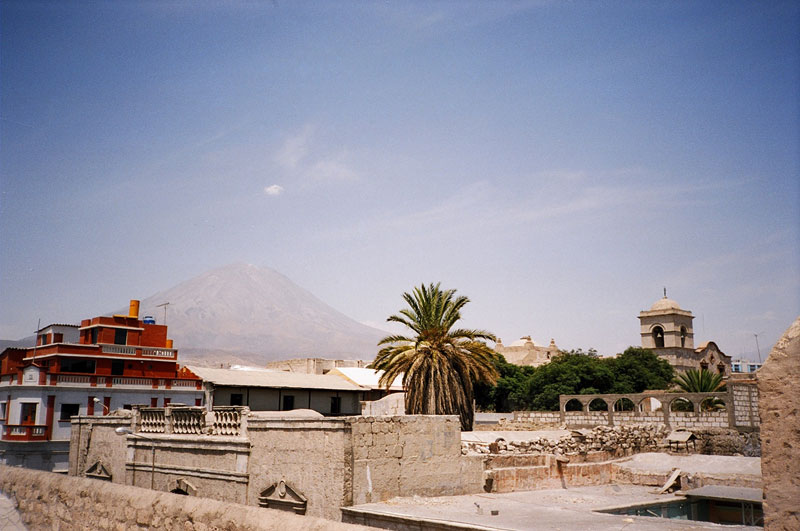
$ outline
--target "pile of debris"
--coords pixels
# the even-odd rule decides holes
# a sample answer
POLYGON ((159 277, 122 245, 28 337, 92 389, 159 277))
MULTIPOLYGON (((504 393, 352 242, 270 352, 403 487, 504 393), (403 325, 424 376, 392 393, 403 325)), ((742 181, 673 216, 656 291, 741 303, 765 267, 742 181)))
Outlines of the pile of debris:
POLYGON ((555 439, 544 437, 534 437, 530 439, 506 441, 502 438, 490 443, 466 441, 462 442, 462 454, 555 454, 585 454, 591 452, 604 451, 614 455, 628 455, 639 452, 658 451, 668 431, 663 424, 642 424, 634 426, 598 426, 591 429, 572 430, 571 434, 555 439))

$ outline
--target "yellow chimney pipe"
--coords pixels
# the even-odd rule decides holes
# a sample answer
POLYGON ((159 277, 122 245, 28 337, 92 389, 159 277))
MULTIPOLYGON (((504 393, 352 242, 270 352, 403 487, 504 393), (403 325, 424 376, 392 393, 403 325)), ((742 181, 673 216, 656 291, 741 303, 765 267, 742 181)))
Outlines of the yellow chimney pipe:
POLYGON ((173 340, 171 339, 167 339, 166 346, 166 348, 172 349, 173 347, 173 340))
POLYGON ((138 320, 140 300, 130 299, 129 313, 128 317, 137 318, 138 320))

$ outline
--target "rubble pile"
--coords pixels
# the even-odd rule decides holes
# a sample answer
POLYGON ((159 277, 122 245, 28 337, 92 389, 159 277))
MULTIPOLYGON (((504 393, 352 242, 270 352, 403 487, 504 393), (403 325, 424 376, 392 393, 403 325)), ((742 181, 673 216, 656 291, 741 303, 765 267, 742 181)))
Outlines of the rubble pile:
POLYGON ((612 455, 628 455, 639 452, 658 451, 661 444, 668 431, 664 424, 642 424, 634 426, 598 426, 591 429, 573 430, 571 435, 565 435, 558 439, 553 439, 544 437, 525 440, 509 440, 499 439, 493 443, 475 442, 462 442, 462 454, 560 454, 571 455, 602 451, 607 452, 612 455))

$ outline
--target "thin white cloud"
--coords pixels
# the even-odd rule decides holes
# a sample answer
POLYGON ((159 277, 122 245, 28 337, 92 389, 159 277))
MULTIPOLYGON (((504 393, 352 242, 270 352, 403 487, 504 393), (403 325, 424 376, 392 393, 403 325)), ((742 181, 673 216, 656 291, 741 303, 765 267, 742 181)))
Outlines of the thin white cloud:
POLYGON ((307 125, 297 134, 289 137, 275 154, 274 159, 277 164, 285 169, 294 170, 298 168, 309 153, 310 145, 315 129, 313 125, 307 125))
POLYGON ((284 190, 284 188, 279 185, 275 184, 274 184, 264 188, 264 191, 265 195, 272 196, 276 196, 281 194, 284 190))
POLYGON ((314 125, 306 125, 299 133, 288 137, 274 155, 273 159, 278 166, 288 177, 316 182, 340 182, 355 181, 359 179, 359 174, 353 167, 349 152, 345 149, 328 146, 318 136, 314 125))

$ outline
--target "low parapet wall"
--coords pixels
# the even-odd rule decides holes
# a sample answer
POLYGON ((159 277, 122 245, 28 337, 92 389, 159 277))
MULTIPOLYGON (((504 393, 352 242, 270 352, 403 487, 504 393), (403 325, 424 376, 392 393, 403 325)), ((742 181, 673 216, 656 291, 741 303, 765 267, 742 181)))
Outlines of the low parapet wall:
POLYGON ((23 522, 31 529, 124 529, 133 528, 193 530, 197 529, 280 530, 356 530, 364 527, 279 511, 247 506, 115 484, 99 480, 64 476, 46 472, 0 466, 0 491, 15 500, 23 522))

